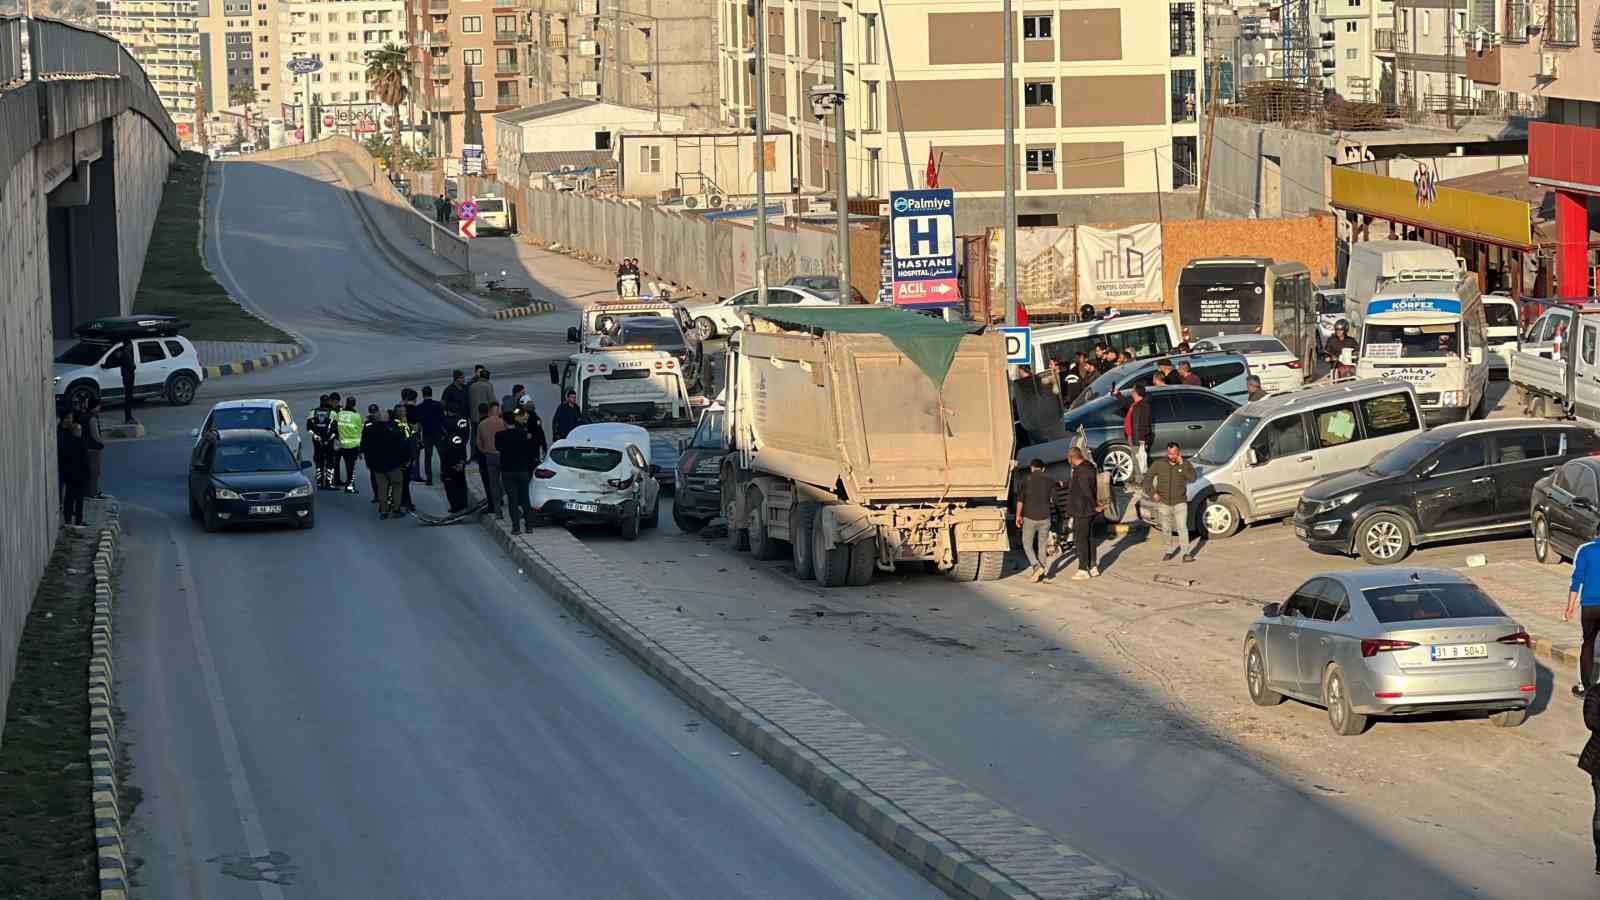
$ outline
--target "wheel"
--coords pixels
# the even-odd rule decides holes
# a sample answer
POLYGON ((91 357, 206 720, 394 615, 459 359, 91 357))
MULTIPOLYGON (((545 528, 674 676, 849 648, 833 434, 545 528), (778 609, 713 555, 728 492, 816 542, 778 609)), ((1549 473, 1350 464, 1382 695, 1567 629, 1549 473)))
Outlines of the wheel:
POLYGON ((1352 736, 1361 734, 1366 728, 1368 717, 1354 712, 1350 705, 1349 698, 1341 671, 1337 665, 1330 665, 1325 675, 1322 696, 1332 730, 1340 736, 1352 736))
POLYGON ((299 530, 309 530, 315 528, 315 514, 313 512, 297 522, 299 530))
POLYGON ((851 544, 848 549, 848 569, 846 582, 849 586, 860 587, 870 584, 875 573, 878 554, 876 538, 867 538, 851 544))
POLYGON ((850 554, 848 546, 841 546, 826 542, 825 529, 815 526, 812 531, 813 551, 813 563, 817 582, 824 587, 838 587, 846 584, 850 566, 850 554))
POLYGON ((659 498, 656 504, 648 515, 641 518, 641 528, 652 529, 658 527, 659 523, 659 498))
POLYGON ((750 535, 747 527, 735 527, 734 520, 731 514, 734 504, 734 486, 730 483, 729 479, 725 477, 722 483, 722 506, 727 526, 727 540, 731 549, 736 552, 742 552, 750 550, 750 535))
POLYGON ((204 505, 202 511, 202 522, 204 530, 209 533, 215 533, 221 528, 221 521, 217 516, 213 504, 208 501, 204 505))
POLYGON ((631 541, 636 540, 639 535, 641 523, 641 517, 637 503, 635 504, 631 513, 619 523, 619 530, 622 537, 626 540, 631 541))
POLYGON ((695 331, 697 339, 703 342, 713 340, 717 335, 717 328, 713 320, 707 317, 700 317, 695 320, 695 331))
POLYGON ((944 573, 950 580, 958 582, 970 582, 976 580, 982 566, 984 553, 978 552, 968 552, 964 553, 957 547, 955 564, 944 573))
POLYGON ((1405 558, 1411 550, 1411 541, 1407 524, 1398 516, 1387 513, 1380 513, 1369 518, 1358 527, 1356 537, 1356 547, 1363 560, 1372 565, 1385 565, 1395 563, 1405 558))
POLYGON ((811 579, 815 577, 815 567, 814 544, 812 536, 820 504, 812 502, 798 502, 790 511, 791 554, 796 576, 802 579, 811 579))
POLYGON ((1493 725, 1505 728, 1521 726, 1526 720, 1528 715, 1528 709, 1508 710, 1491 714, 1489 718, 1493 725))
POLYGON ((675 503, 672 512, 673 522, 683 533, 695 534, 705 527, 707 520, 700 517, 691 516, 681 512, 679 506, 675 503))
POLYGON ((766 511, 764 505, 764 497, 759 489, 751 488, 748 493, 747 507, 750 511, 748 534, 748 543, 750 551, 756 559, 766 561, 780 558, 783 550, 781 542, 771 537, 766 520, 766 511))
POLYGON ((1134 451, 1126 445, 1117 444, 1110 447, 1102 454, 1101 468, 1111 474, 1111 481, 1115 484, 1123 484, 1134 476, 1134 451))
POLYGON ((1534 542, 1534 555, 1536 560, 1542 564, 1553 565, 1559 564, 1562 560, 1561 554, 1554 549, 1550 542, 1548 521, 1544 513, 1535 513, 1532 522, 1532 527, 1534 542))
POLYGON ((165 389, 166 397, 171 404, 181 406, 189 405, 194 399, 198 382, 193 375, 180 371, 169 378, 165 389))
POLYGON ((84 381, 72 385, 65 394, 65 398, 71 408, 75 410, 83 407, 90 400, 96 398, 99 394, 98 386, 90 382, 84 381))
POLYGON ((1224 539, 1232 536, 1238 532, 1242 525, 1242 517, 1236 501, 1223 495, 1216 495, 1204 500, 1200 518, 1203 530, 1209 539, 1224 539))
POLYGON ((981 581, 996 581, 1003 575, 1005 555, 1003 551, 983 551, 978 554, 978 562, 976 580, 981 581))
POLYGON ((1283 702, 1284 696, 1268 687, 1264 661, 1259 646, 1252 642, 1247 650, 1245 666, 1248 692, 1253 704, 1260 706, 1274 706, 1283 702))

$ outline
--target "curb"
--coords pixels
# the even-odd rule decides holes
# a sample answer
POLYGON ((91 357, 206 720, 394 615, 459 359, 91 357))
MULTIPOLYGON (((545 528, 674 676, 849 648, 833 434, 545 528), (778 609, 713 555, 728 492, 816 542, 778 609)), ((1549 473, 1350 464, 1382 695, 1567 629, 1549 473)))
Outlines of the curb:
POLYGON ((146 431, 142 423, 136 422, 132 423, 119 423, 101 426, 101 433, 103 438, 121 440, 142 438, 146 435, 146 431))
MULTIPOLYGON (((893 773, 864 771, 857 776, 706 675, 622 615, 584 587, 545 558, 528 537, 511 537, 508 525, 496 516, 481 516, 480 523, 522 568, 579 620, 598 630, 645 670, 840 819, 946 893, 960 898, 1060 898, 1066 900, 1149 900, 1157 896, 1125 876, 1102 865, 902 749, 891 749, 893 773), (921 819, 862 779, 878 782, 913 782, 937 796, 923 797, 921 819), (930 810, 966 831, 966 841, 958 841, 927 822, 930 810)), ((826 708, 856 745, 888 741, 811 692, 801 689, 811 709, 826 708)), ((714 638, 719 653, 741 657, 741 663, 767 668, 714 638)), ((562 529, 543 530, 557 539, 583 546, 562 529)), ((469 476, 469 492, 476 500, 480 494, 469 476)))
POLYGON ((93 562, 95 599, 92 632, 93 651, 88 670, 88 698, 90 707, 89 748, 100 893, 101 900, 126 900, 129 894, 124 834, 116 769, 118 741, 113 710, 114 673, 112 648, 114 587, 112 572, 119 554, 121 533, 119 509, 114 501, 107 505, 106 525, 99 530, 98 545, 93 562))
POLYGON ((1577 666, 1580 660, 1581 644, 1577 644, 1554 641, 1534 632, 1530 632, 1535 654, 1553 663, 1567 664, 1577 666))
POLYGON ((203 367, 206 379, 246 374, 253 371, 278 365, 302 355, 303 349, 297 345, 289 350, 273 353, 247 360, 203 367))
POLYGON ((552 311, 555 307, 551 302, 540 300, 527 305, 497 310, 493 313, 494 318, 500 320, 519 318, 552 311))

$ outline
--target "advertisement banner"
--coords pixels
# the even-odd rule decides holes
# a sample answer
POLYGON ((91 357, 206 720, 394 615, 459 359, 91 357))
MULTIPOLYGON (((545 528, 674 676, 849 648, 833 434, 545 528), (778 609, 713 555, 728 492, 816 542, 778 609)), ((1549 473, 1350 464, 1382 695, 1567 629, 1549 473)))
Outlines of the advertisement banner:
MULTIPOLYGON (((1076 310, 1076 273, 1073 226, 1043 226, 1017 228, 1017 249, 1018 302, 1031 311, 1063 307, 1076 310)), ((1005 232, 1003 228, 993 228, 988 241, 990 296, 1003 298, 1005 294, 1004 271, 1005 232)))
POLYGON ((1135 304, 1153 304, 1163 302, 1162 255, 1160 224, 1149 223, 1124 228, 1106 229, 1080 225, 1076 227, 1078 282, 1078 303, 1094 305, 1097 309, 1135 304))

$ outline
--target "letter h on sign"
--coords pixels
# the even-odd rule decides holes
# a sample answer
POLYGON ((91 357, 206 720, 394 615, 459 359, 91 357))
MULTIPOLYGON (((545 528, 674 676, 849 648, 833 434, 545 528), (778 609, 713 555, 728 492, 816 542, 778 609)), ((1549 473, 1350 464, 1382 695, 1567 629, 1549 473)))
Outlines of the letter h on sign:
POLYGON ((938 217, 917 217, 908 219, 907 226, 911 256, 931 256, 939 254, 938 217))

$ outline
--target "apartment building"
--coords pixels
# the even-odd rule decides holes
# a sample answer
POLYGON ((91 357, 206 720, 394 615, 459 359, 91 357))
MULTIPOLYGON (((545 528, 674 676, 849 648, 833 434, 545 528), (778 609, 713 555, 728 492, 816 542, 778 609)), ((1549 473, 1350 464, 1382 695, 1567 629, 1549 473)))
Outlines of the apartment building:
POLYGON ((204 113, 251 103, 257 112, 277 109, 282 100, 283 65, 278 56, 279 9, 286 0, 198 0, 199 68, 203 90, 204 113))
POLYGON ((1394 11, 1394 67, 1396 75, 1395 102, 1402 107, 1416 110, 1443 111, 1452 100, 1459 109, 1476 109, 1482 93, 1467 74, 1465 50, 1472 42, 1468 5, 1477 0, 1397 0, 1394 11))
MULTIPOLYGON (((366 80, 367 54, 392 43, 405 48, 408 41, 404 0, 289 0, 280 4, 279 31, 281 35, 279 70, 286 118, 294 122, 303 121, 303 103, 311 102, 314 127, 319 134, 326 130, 353 131, 355 121, 381 121, 392 113, 379 103, 376 93, 366 80), (287 71, 287 61, 296 57, 310 57, 324 63, 320 71, 297 78, 287 71)), ((409 104, 401 104, 401 121, 409 121, 409 104)))
POLYGON ((1316 15, 1320 24, 1321 60, 1324 87, 1351 101, 1373 102, 1393 98, 1395 81, 1394 36, 1394 0, 1318 0, 1316 15))
POLYGON ((434 154, 460 157, 462 145, 482 145, 487 170, 494 170, 497 157, 494 114, 524 105, 529 97, 522 90, 525 48, 531 37, 525 0, 405 0, 405 27, 410 28, 413 57, 413 89, 419 120, 429 126, 434 154))
POLYGON ((1597 255, 1591 249, 1591 233, 1600 211, 1600 0, 1506 0, 1497 32, 1499 85, 1511 102, 1535 94, 1544 100, 1543 120, 1529 125, 1528 170, 1530 182, 1553 189, 1555 204, 1557 238, 1555 271, 1559 295, 1567 297, 1594 296, 1597 255))
MULTIPOLYGON (((833 81, 834 37, 830 17, 843 15, 849 191, 856 196, 885 196, 889 190, 923 186, 929 159, 933 158, 939 184, 961 192, 958 227, 971 231, 1000 221, 1004 172, 1002 49, 1005 24, 999 0, 929 3, 913 0, 863 0, 849 5, 827 0, 766 0, 765 21, 756 23, 746 2, 718 0, 723 125, 747 128, 755 113, 754 66, 767 66, 768 125, 794 134, 799 159, 794 190, 808 194, 833 190, 835 162, 833 123, 814 118, 808 95, 815 87, 833 81), (754 60, 755 29, 766 29, 767 58, 754 60)), ((1193 194, 1172 195, 1196 184, 1201 66, 1198 3, 1174 0, 1030 0, 1016 3, 1011 27, 1016 49, 1016 182, 1023 223, 1130 220, 1193 212, 1193 194)))
POLYGON ((716 127, 719 123, 717 68, 717 3, 712 0, 530 0, 530 40, 524 49, 528 102, 539 103, 570 97, 592 99, 684 117, 690 128, 716 127))
POLYGON ((143 67, 175 123, 180 141, 193 141, 196 116, 196 71, 200 61, 199 0, 103 0, 96 7, 100 30, 118 40, 143 67))

